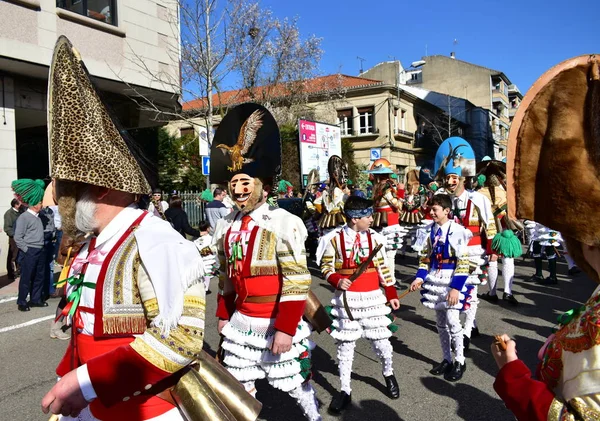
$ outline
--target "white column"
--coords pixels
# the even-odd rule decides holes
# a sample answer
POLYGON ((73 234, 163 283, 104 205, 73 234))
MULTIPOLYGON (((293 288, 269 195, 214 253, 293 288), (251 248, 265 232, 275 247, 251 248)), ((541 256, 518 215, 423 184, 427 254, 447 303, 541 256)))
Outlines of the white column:
MULTIPOLYGON (((4 213, 10 208, 10 201, 14 198, 10 183, 17 178, 16 130, 15 123, 14 94, 14 79, 0 75, 0 214, 3 218, 4 213)), ((0 276, 6 274, 6 257, 8 250, 8 238, 4 232, 2 223, 0 237, 0 276)))

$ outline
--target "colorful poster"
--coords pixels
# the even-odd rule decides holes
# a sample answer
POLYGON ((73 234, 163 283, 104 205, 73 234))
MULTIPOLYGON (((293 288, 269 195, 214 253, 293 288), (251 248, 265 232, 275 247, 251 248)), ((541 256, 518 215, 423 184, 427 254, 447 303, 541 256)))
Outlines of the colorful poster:
POLYGON ((327 165, 330 156, 337 155, 343 158, 341 154, 341 132, 338 126, 306 120, 299 120, 299 133, 300 159, 303 184, 305 186, 308 173, 313 169, 317 169, 320 175, 320 180, 324 181, 328 178, 327 165))

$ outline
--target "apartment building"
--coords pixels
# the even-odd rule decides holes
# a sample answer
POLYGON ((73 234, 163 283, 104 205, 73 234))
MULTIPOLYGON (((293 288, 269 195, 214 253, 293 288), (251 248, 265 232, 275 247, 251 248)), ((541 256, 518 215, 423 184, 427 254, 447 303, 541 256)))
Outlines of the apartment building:
MULTIPOLYGON (((59 35, 66 35, 80 52, 95 84, 122 124, 140 144, 151 160, 157 157, 157 126, 163 124, 155 121, 156 114, 142 110, 130 97, 142 95, 150 100, 160 109, 178 109, 179 85, 179 30, 177 22, 177 2, 166 2, 155 0, 2 0, 0 4, 0 114, 0 213, 5 213, 13 196, 10 186, 12 181, 18 178, 48 178, 49 164, 46 111, 48 74, 54 45, 59 35), (165 85, 157 81, 158 75, 175 82, 165 85)), ((7 237, 3 232, 0 236, 0 248, 7 250, 7 237)), ((0 275, 5 267, 0 264, 0 275)))

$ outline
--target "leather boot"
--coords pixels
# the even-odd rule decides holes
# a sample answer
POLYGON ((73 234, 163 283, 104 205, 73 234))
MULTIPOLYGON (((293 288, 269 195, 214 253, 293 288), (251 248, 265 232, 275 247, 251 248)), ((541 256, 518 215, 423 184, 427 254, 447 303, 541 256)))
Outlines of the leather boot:
POLYGON ((464 364, 460 364, 459 362, 455 361, 452 366, 450 370, 444 375, 444 378, 448 381, 453 382, 457 381, 461 379, 466 369, 466 363, 464 364))
POLYGON ((399 387, 396 379, 394 375, 392 373, 392 375, 384 377, 388 394, 389 397, 393 399, 398 399, 399 397, 399 387))
POLYGON ((328 411, 332 414, 336 415, 341 414, 344 409, 351 403, 351 395, 350 395, 343 391, 341 391, 332 401, 329 406, 328 411))
POLYGON ((437 375, 445 374, 447 372, 452 368, 452 364, 449 360, 444 359, 441 363, 436 366, 431 370, 430 369, 430 374, 437 375))

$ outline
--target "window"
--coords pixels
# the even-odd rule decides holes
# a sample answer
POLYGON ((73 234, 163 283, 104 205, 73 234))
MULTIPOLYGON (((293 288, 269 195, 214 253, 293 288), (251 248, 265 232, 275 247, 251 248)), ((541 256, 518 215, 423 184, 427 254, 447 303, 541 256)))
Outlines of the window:
POLYGON ((367 107, 363 108, 360 108, 357 110, 359 115, 359 134, 369 134, 374 133, 374 107, 367 107))
POLYGON ((406 112, 405 110, 401 110, 401 123, 400 128, 402 131, 406 131, 406 112))
POLYGON ((59 8, 65 9, 78 14, 89 17, 98 21, 117 26, 116 0, 57 0, 55 5, 59 8))
POLYGON ((401 109, 394 108, 393 112, 394 118, 394 134, 398 134, 401 132, 405 132, 406 130, 406 111, 401 109))
POLYGON ((337 121, 341 131, 341 136, 353 136, 353 126, 352 109, 348 109, 344 110, 337 110, 337 121))
POLYGON ((180 129, 180 137, 191 136, 195 136, 195 132, 193 127, 186 127, 180 129))

